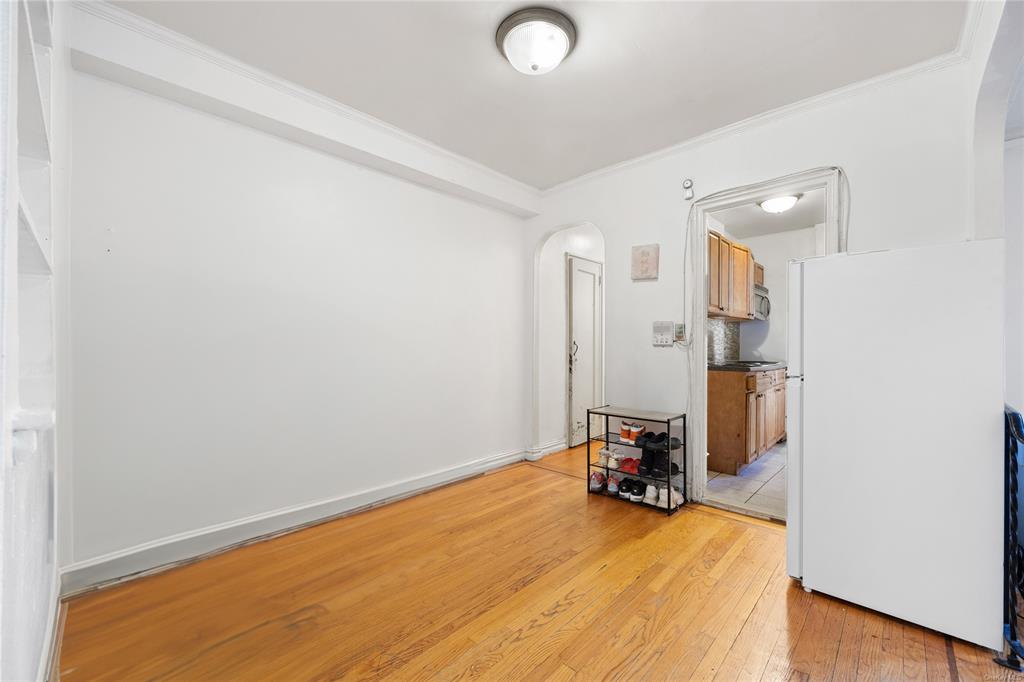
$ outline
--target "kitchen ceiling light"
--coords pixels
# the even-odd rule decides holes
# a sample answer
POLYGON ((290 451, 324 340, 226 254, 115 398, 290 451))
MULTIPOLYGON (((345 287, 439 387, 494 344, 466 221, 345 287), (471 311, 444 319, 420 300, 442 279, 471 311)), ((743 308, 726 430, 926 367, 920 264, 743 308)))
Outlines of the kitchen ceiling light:
POLYGON ((496 36, 497 47, 516 70, 526 75, 541 75, 554 70, 572 50, 576 41, 576 32, 572 21, 565 15, 555 10, 544 8, 528 8, 516 12, 506 18, 499 26, 496 36))
POLYGON ((782 213, 791 209, 798 201, 802 195, 797 194, 772 198, 758 203, 759 206, 766 212, 774 214, 782 213))

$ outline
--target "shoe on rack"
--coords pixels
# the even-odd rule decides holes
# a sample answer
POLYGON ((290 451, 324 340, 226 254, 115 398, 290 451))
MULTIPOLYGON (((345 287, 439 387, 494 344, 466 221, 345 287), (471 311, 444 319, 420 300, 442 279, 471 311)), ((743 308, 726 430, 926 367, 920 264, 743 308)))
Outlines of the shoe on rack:
POLYGON ((617 495, 619 492, 619 487, 620 479, 613 475, 609 475, 607 479, 607 492, 610 494, 617 495))
POLYGON ((590 477, 589 485, 590 491, 598 492, 604 489, 605 483, 605 475, 600 472, 593 472, 590 477))
POLYGON ((630 440, 634 443, 644 434, 645 428, 643 425, 637 424, 632 424, 631 431, 630 440))
POLYGON ((628 457, 620 460, 620 465, 618 469, 626 473, 637 474, 639 461, 635 458, 628 457))
POLYGON ((620 428, 620 438, 624 441, 631 441, 631 433, 633 424, 626 421, 622 421, 620 428))
POLYGON ((654 462, 651 475, 655 477, 662 478, 666 476, 667 471, 671 470, 671 475, 674 476, 678 474, 680 470, 679 465, 674 462, 670 462, 668 450, 654 453, 654 462))
POLYGON ((652 470, 655 456, 654 451, 644 446, 640 459, 638 467, 638 473, 642 475, 650 475, 652 470))
POLYGON ((658 490, 658 495, 657 506, 664 509, 668 509, 669 500, 669 496, 668 489, 661 486, 658 490))
POLYGON ((629 499, 632 491, 632 486, 633 484, 632 479, 623 479, 619 484, 618 489, 618 493, 619 497, 625 499, 629 499))
POLYGON ((673 508, 677 507, 683 504, 683 497, 681 493, 674 487, 670 488, 671 502, 673 508))
POLYGON ((620 461, 616 453, 612 453, 608 455, 607 464, 607 468, 614 470, 618 470, 620 467, 620 461))
POLYGON ((608 461, 610 452, 607 448, 602 448, 599 452, 598 464, 601 466, 606 467, 608 466, 608 461))
POLYGON ((648 484, 643 498, 643 502, 650 505, 657 505, 658 493, 657 487, 653 484, 648 484))

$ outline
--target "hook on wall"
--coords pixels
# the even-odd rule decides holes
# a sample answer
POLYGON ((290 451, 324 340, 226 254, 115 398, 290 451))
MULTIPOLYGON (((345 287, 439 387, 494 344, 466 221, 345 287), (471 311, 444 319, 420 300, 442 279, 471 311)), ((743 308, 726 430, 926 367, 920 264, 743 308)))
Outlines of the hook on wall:
POLYGON ((688 200, 692 200, 694 198, 693 185, 693 180, 688 178, 683 181, 682 185, 684 192, 684 199, 688 200))

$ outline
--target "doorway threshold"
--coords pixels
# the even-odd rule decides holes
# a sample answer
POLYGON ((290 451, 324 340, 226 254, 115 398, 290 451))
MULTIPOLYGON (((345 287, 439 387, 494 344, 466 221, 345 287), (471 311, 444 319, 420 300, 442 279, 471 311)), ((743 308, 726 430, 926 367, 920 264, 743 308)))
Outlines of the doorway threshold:
POLYGON ((767 512, 745 506, 741 504, 716 500, 710 497, 705 497, 701 502, 701 504, 732 512, 765 520, 776 522, 785 525, 785 519, 767 512))

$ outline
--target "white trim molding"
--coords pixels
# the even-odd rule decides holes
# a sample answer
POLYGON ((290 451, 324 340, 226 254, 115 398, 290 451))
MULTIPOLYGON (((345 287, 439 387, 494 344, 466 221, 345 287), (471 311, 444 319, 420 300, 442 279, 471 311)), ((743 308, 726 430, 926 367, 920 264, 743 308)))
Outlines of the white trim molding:
POLYGON ((540 211, 540 194, 537 189, 335 101, 254 68, 173 31, 104 2, 75 2, 71 38, 72 65, 75 69, 198 109, 415 183, 525 218, 536 216, 540 211))
POLYGON ((110 583, 158 571, 242 545, 404 498, 524 460, 525 452, 518 450, 493 455, 459 465, 358 492, 337 497, 275 510, 163 538, 71 564, 63 569, 61 575, 61 596, 66 597, 110 583))
POLYGON ((646 154, 601 168, 542 190, 542 196, 549 196, 572 187, 628 168, 673 155, 680 152, 697 148, 714 141, 746 130, 756 128, 803 111, 822 107, 871 90, 885 87, 918 75, 951 67, 966 62, 972 53, 985 2, 971 1, 967 3, 965 20, 955 50, 900 69, 850 84, 757 114, 745 119, 720 127, 646 154))
POLYGON ((556 452, 561 451, 566 449, 566 439, 557 439, 545 443, 532 446, 527 449, 525 457, 526 461, 538 461, 549 454, 556 452))
POLYGON ((689 350, 688 413, 695 416, 687 421, 689 432, 686 437, 693 447, 688 449, 690 477, 689 496, 695 502, 703 502, 707 479, 707 320, 708 298, 707 242, 710 214, 773 196, 802 193, 820 189, 825 190, 825 236, 824 255, 846 252, 848 239, 848 190, 845 175, 839 167, 824 167, 810 170, 766 181, 722 191, 695 201, 691 207, 687 224, 688 252, 692 254, 687 263, 688 276, 684 279, 684 300, 688 299, 690 313, 687 328, 691 330, 689 350))

